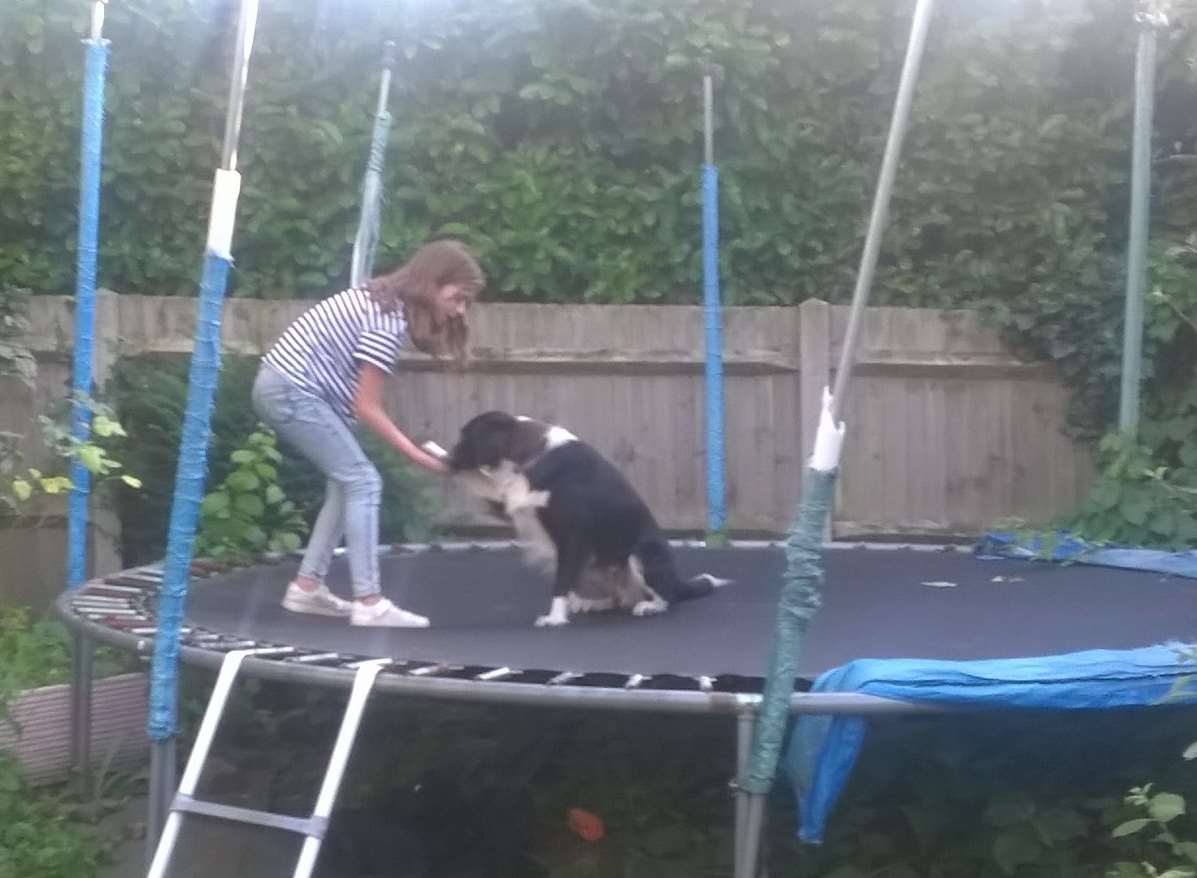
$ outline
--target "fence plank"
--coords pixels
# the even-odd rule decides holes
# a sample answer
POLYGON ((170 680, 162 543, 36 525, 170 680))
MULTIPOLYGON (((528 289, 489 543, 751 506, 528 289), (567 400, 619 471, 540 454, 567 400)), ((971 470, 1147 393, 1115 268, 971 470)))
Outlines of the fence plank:
MULTIPOLYGON (((1092 473, 1091 453, 1064 434, 1067 394, 1044 364, 1019 360, 971 312, 872 307, 867 312, 853 389, 845 415, 848 431, 833 533, 842 537, 889 534, 970 535, 1007 517, 1043 521, 1076 505, 1092 473)), ((450 443, 466 418, 491 407, 562 422, 611 457, 639 487, 667 529, 701 532, 705 523, 702 307, 696 306, 533 305, 481 303, 471 316, 473 364, 462 373, 408 349, 387 392, 387 407, 412 437, 450 443)), ((790 523, 824 388, 838 359, 848 310, 812 299, 796 308, 728 307, 723 313, 728 523, 734 532, 782 534, 790 523)), ((196 302, 189 298, 107 295, 100 310, 101 355, 191 352, 196 302)), ((39 406, 63 393, 68 377, 73 313, 66 297, 38 297, 33 303, 29 343, 38 353, 42 371, 35 394, 0 383, 0 427, 25 430, 39 406)), ((310 302, 231 299, 226 306, 222 337, 226 353, 260 354, 310 302)), ((456 491, 444 490, 444 521, 474 526, 486 522, 456 491)), ((37 459, 39 442, 31 435, 26 448, 37 459)))

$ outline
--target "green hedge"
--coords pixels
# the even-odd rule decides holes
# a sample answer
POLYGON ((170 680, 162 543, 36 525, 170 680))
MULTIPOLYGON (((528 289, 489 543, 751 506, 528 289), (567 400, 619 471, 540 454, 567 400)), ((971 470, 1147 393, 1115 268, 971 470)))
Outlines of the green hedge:
MULTIPOLYGON (((240 296, 316 297, 345 282, 385 37, 399 41, 379 267, 392 264, 429 236, 453 233, 477 247, 491 280, 488 297, 519 301, 694 302, 700 298, 701 71, 709 64, 716 77, 723 295, 728 304, 793 303, 812 296, 843 302, 852 287, 915 0, 439 0, 435 4, 381 0, 308 4, 263 0, 239 160, 244 179, 231 291, 240 296)), ((980 308, 1012 341, 1053 362, 1075 390, 1077 424, 1096 431, 1110 424, 1117 396, 1125 256, 1134 36, 1131 5, 1122 0, 941 0, 937 7, 873 292, 877 304, 980 308)), ((125 0, 110 7, 106 34, 111 40, 99 280, 122 292, 194 294, 213 171, 218 160, 236 3, 183 0, 125 0)), ((6 0, 0 9, 0 282, 59 293, 72 290, 81 52, 87 5, 75 0, 6 0)), ((1178 3, 1160 45, 1152 196, 1153 276, 1170 300, 1152 300, 1147 320, 1145 407, 1156 421, 1171 418, 1197 359, 1191 326, 1174 315, 1195 313, 1189 236, 1197 209, 1191 4, 1178 3)), ((1149 455, 1172 473, 1187 471, 1196 452, 1175 453, 1154 442, 1149 455)), ((1182 540, 1189 524, 1166 530, 1182 540)))
MULTIPOLYGON (((431 234, 460 234, 479 248, 494 282, 490 295, 519 300, 695 301, 700 277, 699 189, 702 64, 717 69, 718 160, 722 171, 723 275, 728 302, 793 302, 812 295, 842 299, 851 287, 909 26, 910 0, 444 0, 435 4, 364 0, 346 6, 265 0, 251 69, 240 160, 244 178, 232 289, 241 295, 283 297, 318 294, 345 280, 385 36, 402 44, 391 103, 395 119, 388 160, 381 265, 389 264, 431 234)), ((1116 1, 955 3, 938 7, 877 285, 878 301, 933 305, 1044 295, 1099 282, 1098 255, 1123 233, 1131 60, 1130 10, 1116 1)), ((190 294, 194 288, 224 112, 235 3, 128 0, 109 8, 110 63, 100 266, 102 283, 121 291, 190 294)), ((65 0, 6 0, 0 33, 0 277, 63 293, 71 288, 83 5, 65 0)))

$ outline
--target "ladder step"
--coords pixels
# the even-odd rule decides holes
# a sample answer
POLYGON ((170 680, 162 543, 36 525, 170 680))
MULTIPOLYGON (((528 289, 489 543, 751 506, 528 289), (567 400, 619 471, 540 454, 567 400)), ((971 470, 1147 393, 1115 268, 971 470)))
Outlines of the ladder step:
POLYGON ((175 797, 171 807, 175 810, 204 816, 289 831, 317 839, 324 839, 328 828, 328 819, 320 817, 303 818, 201 800, 179 793, 175 797))

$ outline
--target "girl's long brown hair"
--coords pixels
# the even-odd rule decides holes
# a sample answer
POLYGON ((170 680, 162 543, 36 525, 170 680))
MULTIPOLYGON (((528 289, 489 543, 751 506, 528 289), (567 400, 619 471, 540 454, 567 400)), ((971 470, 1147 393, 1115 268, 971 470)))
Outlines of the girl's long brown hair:
POLYGON ((403 265, 391 272, 372 279, 365 285, 372 298, 385 311, 392 311, 402 305, 409 338, 417 350, 439 357, 445 355, 464 363, 467 355, 468 325, 464 316, 454 316, 443 320, 439 318, 435 303, 439 291, 446 285, 457 285, 471 303, 485 285, 485 278, 475 258, 459 240, 446 239, 431 242, 418 249, 403 265))

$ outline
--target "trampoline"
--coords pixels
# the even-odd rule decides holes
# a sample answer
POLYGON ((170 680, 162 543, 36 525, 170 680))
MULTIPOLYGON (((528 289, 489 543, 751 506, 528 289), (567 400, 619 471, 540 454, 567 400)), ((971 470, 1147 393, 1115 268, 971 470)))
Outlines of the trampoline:
MULTIPOLYGON (((523 564, 512 544, 389 547, 380 558, 385 594, 431 619, 430 629, 353 628, 341 620, 287 613, 278 603, 299 562, 294 557, 227 570, 199 561, 187 606, 184 660, 213 667, 229 649, 283 649, 249 661, 246 671, 341 686, 353 676, 339 671, 369 658, 391 659, 377 685, 457 698, 517 698, 525 702, 574 698, 669 710, 732 711, 760 696, 785 553, 781 543, 739 543, 723 549, 684 543, 675 546, 683 574, 707 571, 734 581, 708 598, 676 605, 661 616, 637 618, 616 612, 581 615, 560 629, 537 629, 531 624, 547 600, 547 582, 523 564)), ((805 643, 796 696, 821 674, 858 659, 984 660, 1052 655, 1095 649, 1121 650, 1192 638, 1197 629, 1197 602, 1192 581, 1149 572, 1007 560, 980 560, 963 547, 845 546, 827 552, 825 603, 805 643)), ((154 564, 95 580, 59 599, 60 612, 71 625, 103 642, 146 654, 152 646, 160 568, 154 564)), ((329 575, 333 589, 348 595, 346 560, 338 557, 329 575)), ((881 709, 867 698, 839 696, 845 710, 881 709)))
MULTIPOLYGON (((369 668, 375 691, 447 700, 604 709, 723 714, 737 719, 737 764, 745 766, 765 687, 772 630, 786 560, 783 542, 733 543, 725 549, 680 541, 674 544, 681 573, 709 572, 734 581, 709 597, 676 605, 663 615, 637 618, 619 611, 578 616, 566 627, 551 629, 533 627, 549 593, 545 578, 525 565, 512 543, 468 543, 387 547, 379 558, 384 593, 430 618, 427 629, 353 628, 344 620, 288 613, 279 606, 283 591, 298 568, 298 557, 280 557, 239 568, 194 561, 179 656, 187 664, 220 671, 216 692, 231 685, 237 671, 276 681, 350 689, 350 704, 364 705, 363 668, 369 668)), ((991 663, 1014 659, 1034 673, 1081 654, 1129 655, 1170 642, 1193 642, 1197 633, 1197 589, 1192 578, 1150 571, 985 556, 963 547, 840 545, 826 549, 824 603, 807 636, 789 709, 791 714, 850 724, 818 745, 823 766, 838 765, 804 816, 818 836, 859 747, 861 717, 971 708, 936 698, 935 685, 913 695, 818 690, 820 683, 858 665, 955 662, 982 680, 991 663)), ((154 647, 162 566, 151 565, 92 580, 58 598, 57 612, 80 636, 148 656, 154 647)), ((173 807, 310 832, 305 822, 194 802, 181 786, 173 807)), ((1156 690, 1140 676, 1126 684, 1136 691, 1123 705, 1156 703, 1156 690)), ((347 565, 343 555, 335 559, 328 578, 333 589, 348 594, 347 565)), ((745 793, 736 796, 737 852, 746 847, 745 793)), ((1073 690, 1102 672, 1086 666, 1063 681, 1073 690)), ((1062 678, 1023 681, 1021 690, 1049 690, 1062 678)), ((1147 678, 1181 673, 1166 656, 1164 675, 1149 670, 1147 678)), ((995 698, 987 707, 1018 707, 995 698)), ((1116 708, 1118 699, 1088 706, 1116 708)))

